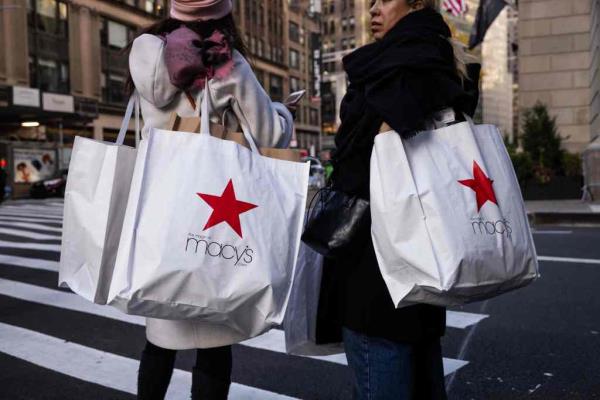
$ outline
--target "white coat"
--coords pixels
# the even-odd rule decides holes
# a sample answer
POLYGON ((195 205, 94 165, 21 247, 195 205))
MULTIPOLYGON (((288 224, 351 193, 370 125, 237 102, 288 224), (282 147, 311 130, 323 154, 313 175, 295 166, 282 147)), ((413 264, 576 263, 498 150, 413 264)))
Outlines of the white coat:
MULTIPOLYGON (((229 131, 238 131, 237 122, 245 123, 259 147, 287 147, 291 139, 293 127, 293 117, 283 104, 272 102, 259 83, 246 59, 238 52, 234 50, 233 58, 234 66, 230 75, 222 80, 210 80, 209 91, 212 107, 210 118, 213 123, 224 123, 229 131)), ((163 57, 164 42, 154 35, 144 34, 134 40, 129 59, 129 65, 133 81, 141 99, 141 111, 144 122, 141 138, 146 138, 150 128, 167 128, 173 111, 183 117, 199 116, 200 101, 196 101, 198 107, 194 110, 184 93, 171 84, 163 57)), ((246 338, 226 326, 217 326, 199 321, 178 321, 147 318, 146 323, 146 334, 149 341, 158 346, 169 349, 185 349, 217 347, 240 342, 246 338)), ((202 91, 191 94, 197 99, 202 98, 202 91)))

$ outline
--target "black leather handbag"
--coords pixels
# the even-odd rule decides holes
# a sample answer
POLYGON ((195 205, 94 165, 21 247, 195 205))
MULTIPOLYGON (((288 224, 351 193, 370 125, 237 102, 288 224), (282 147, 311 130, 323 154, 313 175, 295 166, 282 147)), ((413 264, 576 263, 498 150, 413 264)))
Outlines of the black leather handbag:
POLYGON ((351 245, 355 237, 369 221, 369 201, 331 188, 327 187, 318 191, 313 198, 309 207, 305 229, 301 239, 306 244, 314 250, 326 257, 333 258, 343 253, 345 248, 351 245))

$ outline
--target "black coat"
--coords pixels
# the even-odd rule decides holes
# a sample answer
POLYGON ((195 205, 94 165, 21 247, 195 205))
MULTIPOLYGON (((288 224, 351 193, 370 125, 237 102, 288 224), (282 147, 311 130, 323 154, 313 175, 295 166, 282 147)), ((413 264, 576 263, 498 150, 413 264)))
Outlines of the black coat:
MULTIPOLYGON (((350 83, 347 93, 342 101, 340 129, 336 136, 337 151, 333 161, 334 167, 333 182, 334 188, 369 199, 369 166, 375 136, 384 120, 404 138, 414 135, 434 113, 448 107, 472 115, 477 103, 477 87, 479 67, 471 68, 471 72, 478 75, 464 85, 456 72, 453 49, 448 41, 450 31, 438 12, 427 9, 408 14, 381 41, 362 47, 344 58, 344 64, 350 83)), ((445 333, 445 308, 422 304, 396 309, 380 272, 367 223, 365 231, 359 233, 355 244, 343 257, 325 262, 322 282, 317 325, 317 342, 322 343, 340 341, 342 326, 364 334, 381 337, 397 341, 414 343, 438 338, 445 333)))

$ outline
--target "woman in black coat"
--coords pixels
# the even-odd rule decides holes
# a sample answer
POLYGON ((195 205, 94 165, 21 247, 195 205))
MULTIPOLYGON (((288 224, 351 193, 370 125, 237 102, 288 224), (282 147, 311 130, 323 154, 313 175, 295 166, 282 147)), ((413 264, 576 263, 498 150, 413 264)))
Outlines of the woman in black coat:
MULTIPOLYGON (((477 78, 470 80, 457 67, 449 29, 431 0, 376 0, 370 10, 373 35, 376 41, 357 50, 342 59, 350 84, 341 106, 341 125, 336 137, 337 150, 334 159, 334 173, 332 178, 334 189, 369 199, 369 166, 375 135, 388 126, 404 138, 409 138, 425 127, 435 113, 450 107, 459 115, 466 113, 472 115, 477 103, 477 78)), ((356 381, 356 392, 359 399, 421 400, 446 398, 440 341, 445 331, 445 308, 423 304, 396 309, 378 267, 369 228, 358 234, 356 242, 343 257, 327 261, 323 278, 317 336, 319 342, 335 341, 335 333, 325 327, 337 324, 343 327, 343 338, 348 360, 356 381), (333 305, 337 313, 321 311, 333 305)), ((472 71, 478 75, 478 66, 472 71)))

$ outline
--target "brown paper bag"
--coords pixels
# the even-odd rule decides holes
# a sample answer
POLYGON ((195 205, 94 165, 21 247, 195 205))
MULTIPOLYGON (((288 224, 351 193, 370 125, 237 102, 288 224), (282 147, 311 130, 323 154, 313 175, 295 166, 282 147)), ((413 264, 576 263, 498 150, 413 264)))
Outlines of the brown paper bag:
MULTIPOLYGON (((177 131, 196 133, 200 132, 200 117, 181 117, 175 113, 172 113, 167 129, 177 131)), ((290 149, 270 148, 260 147, 260 153, 264 156, 277 159, 297 162, 301 161, 300 151, 295 149, 290 149)), ((211 127, 210 131, 212 136, 217 137, 221 139, 233 141, 248 148, 249 147, 244 137, 243 132, 235 132, 227 133, 223 125, 211 123, 211 127)))

